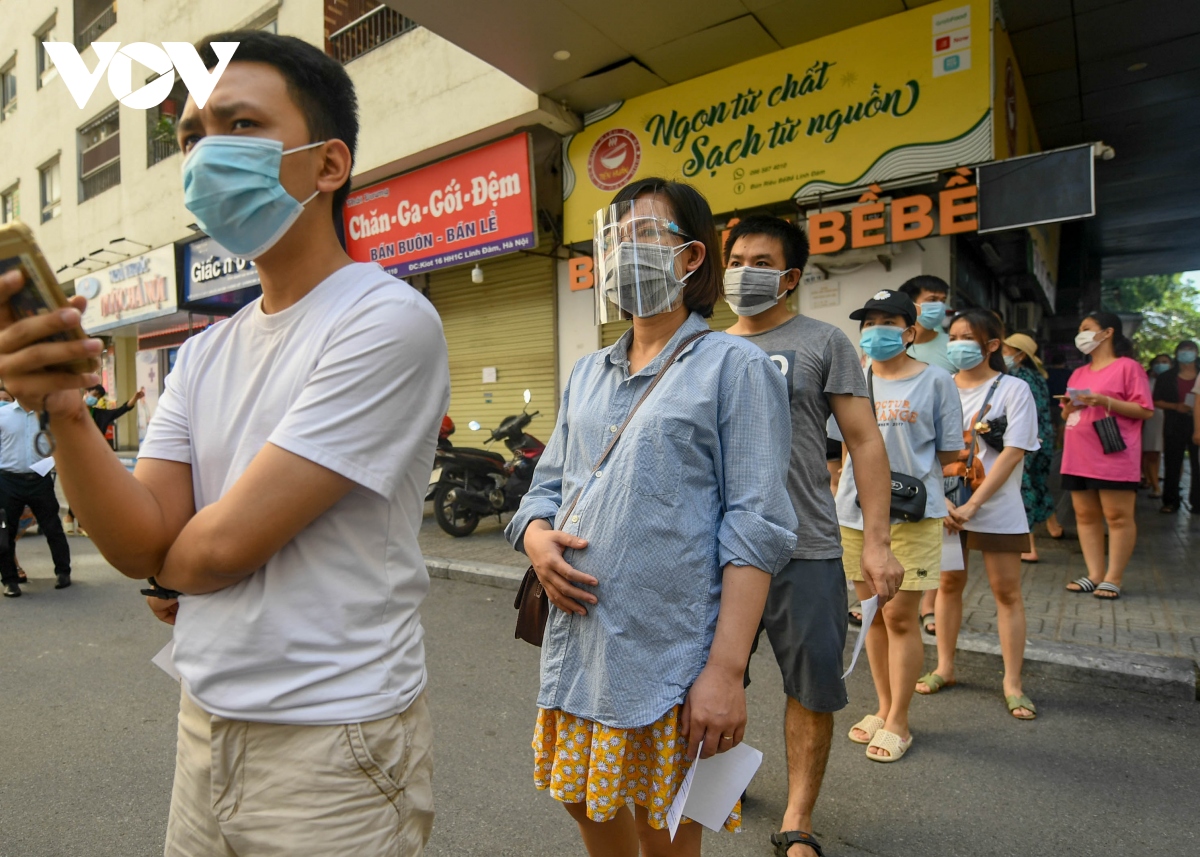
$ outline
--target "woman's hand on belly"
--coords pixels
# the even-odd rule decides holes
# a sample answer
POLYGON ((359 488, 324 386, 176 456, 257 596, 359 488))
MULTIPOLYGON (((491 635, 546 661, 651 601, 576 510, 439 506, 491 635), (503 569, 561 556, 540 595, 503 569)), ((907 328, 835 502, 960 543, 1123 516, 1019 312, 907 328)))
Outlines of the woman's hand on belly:
POLYGON ((596 586, 598 581, 593 577, 575 569, 562 557, 566 548, 581 549, 588 545, 586 540, 552 528, 546 520, 535 520, 527 527, 523 537, 523 547, 538 578, 545 590, 549 601, 564 612, 587 615, 585 604, 598 604, 596 596, 578 588, 575 584, 596 586))

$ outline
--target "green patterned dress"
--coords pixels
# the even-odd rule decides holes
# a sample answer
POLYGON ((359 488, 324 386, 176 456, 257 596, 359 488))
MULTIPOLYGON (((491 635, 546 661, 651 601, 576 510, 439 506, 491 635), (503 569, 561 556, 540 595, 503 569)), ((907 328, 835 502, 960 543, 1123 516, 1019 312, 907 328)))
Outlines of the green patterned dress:
POLYGON ((1034 452, 1026 452, 1021 490, 1029 527, 1046 520, 1055 512, 1055 504, 1048 488, 1048 478, 1050 473, 1055 435, 1050 412, 1051 399, 1046 381, 1036 369, 1022 361, 1011 374, 1027 383, 1035 401, 1038 419, 1038 431, 1041 448, 1034 452))

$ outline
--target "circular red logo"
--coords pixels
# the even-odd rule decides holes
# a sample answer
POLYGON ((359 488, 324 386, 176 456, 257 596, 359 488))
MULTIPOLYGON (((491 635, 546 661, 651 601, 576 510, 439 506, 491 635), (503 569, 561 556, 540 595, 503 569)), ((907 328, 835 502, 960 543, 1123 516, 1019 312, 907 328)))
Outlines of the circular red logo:
POLYGON ((588 169, 589 177, 594 186, 603 191, 616 191, 631 181, 639 166, 641 153, 637 137, 627 129, 617 128, 606 132, 594 143, 588 158, 588 169))

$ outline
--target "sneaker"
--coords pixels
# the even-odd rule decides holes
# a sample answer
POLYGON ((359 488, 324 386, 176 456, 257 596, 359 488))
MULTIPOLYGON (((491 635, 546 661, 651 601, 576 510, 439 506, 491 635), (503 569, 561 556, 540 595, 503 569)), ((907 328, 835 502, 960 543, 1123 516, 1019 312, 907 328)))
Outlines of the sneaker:
POLYGON ((10 583, 3 586, 3 596, 13 598, 21 596, 21 591, 19 587, 16 583, 10 583))

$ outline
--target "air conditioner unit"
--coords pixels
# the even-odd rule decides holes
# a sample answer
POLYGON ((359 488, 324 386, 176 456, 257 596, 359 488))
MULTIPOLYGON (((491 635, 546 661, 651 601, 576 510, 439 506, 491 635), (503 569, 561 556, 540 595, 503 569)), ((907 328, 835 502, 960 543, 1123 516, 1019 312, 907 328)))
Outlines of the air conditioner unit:
POLYGON ((1037 332, 1041 324, 1043 316, 1043 309, 1041 304, 1037 302, 1020 302, 1013 305, 1016 331, 1028 331, 1037 332))

